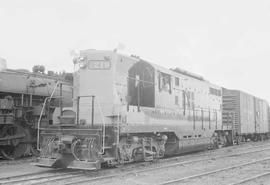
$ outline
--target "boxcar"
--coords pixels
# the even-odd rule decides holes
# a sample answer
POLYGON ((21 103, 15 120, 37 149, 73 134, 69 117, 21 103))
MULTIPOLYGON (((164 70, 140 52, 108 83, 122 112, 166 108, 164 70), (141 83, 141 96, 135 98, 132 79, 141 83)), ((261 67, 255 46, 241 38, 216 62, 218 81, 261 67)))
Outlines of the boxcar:
POLYGON ((222 111, 223 117, 222 121, 223 127, 231 127, 234 136, 241 136, 243 141, 248 140, 257 140, 262 138, 267 137, 269 130, 268 108, 269 108, 267 101, 261 99, 249 94, 239 90, 231 90, 223 88, 222 90, 223 106, 222 104, 223 109, 222 111))

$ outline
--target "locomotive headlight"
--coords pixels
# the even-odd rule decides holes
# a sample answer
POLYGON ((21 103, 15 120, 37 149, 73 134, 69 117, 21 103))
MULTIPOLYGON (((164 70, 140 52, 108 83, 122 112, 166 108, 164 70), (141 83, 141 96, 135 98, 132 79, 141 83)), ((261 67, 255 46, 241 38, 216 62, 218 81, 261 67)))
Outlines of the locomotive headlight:
POLYGON ((132 140, 134 143, 138 143, 139 141, 139 137, 135 136, 134 137, 133 135, 132 140))
POLYGON ((85 57, 82 56, 77 59, 80 61, 80 62, 85 60, 85 57))
POLYGON ((79 65, 80 67, 80 68, 84 69, 88 66, 87 65, 86 61, 80 61, 79 65))
POLYGON ((82 56, 75 56, 74 58, 73 56, 73 61, 74 65, 77 65, 78 64, 80 68, 85 68, 87 65, 86 57, 82 56))

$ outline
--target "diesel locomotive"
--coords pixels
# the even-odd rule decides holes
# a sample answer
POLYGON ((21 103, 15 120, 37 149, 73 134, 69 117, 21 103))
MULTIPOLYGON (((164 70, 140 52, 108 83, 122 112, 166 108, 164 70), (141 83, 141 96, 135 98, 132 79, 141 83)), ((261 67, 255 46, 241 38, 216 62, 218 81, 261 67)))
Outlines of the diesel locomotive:
POLYGON ((147 161, 177 154, 207 149, 215 146, 232 144, 233 138, 231 110, 227 109, 226 114, 222 115, 222 88, 206 80, 202 77, 178 68, 172 69, 167 69, 134 56, 127 56, 111 51, 85 50, 73 59, 75 67, 73 86, 73 110, 63 111, 58 118, 58 124, 54 124, 40 130, 41 142, 41 152, 36 165, 57 168, 98 169, 103 165, 111 166, 138 161, 147 161), (223 116, 228 121, 223 123, 223 116))
POLYGON ((45 126, 52 124, 53 118, 53 113, 59 106, 59 96, 63 96, 63 106, 72 106, 72 82, 69 82, 56 76, 52 76, 39 73, 33 73, 26 70, 15 70, 4 68, 0 69, 0 157, 8 159, 14 159, 30 155, 36 154, 37 127, 47 127, 45 126), (46 104, 47 100, 51 102, 50 107, 46 104), (60 93, 60 86, 62 87, 61 94, 60 93))

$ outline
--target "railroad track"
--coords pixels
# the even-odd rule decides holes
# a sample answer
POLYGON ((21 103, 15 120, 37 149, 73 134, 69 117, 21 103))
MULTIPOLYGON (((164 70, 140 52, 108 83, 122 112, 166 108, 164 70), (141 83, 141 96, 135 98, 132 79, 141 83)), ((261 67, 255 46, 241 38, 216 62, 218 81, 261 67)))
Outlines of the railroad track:
MULTIPOLYGON (((268 148, 253 150, 256 148, 270 146, 265 144, 260 145, 243 148, 244 152, 238 152, 227 155, 222 155, 213 157, 209 157, 209 154, 212 154, 213 152, 205 154, 194 154, 195 157, 200 159, 184 161, 155 167, 144 167, 144 169, 126 172, 121 172, 116 174, 114 173, 110 175, 102 175, 98 173, 91 171, 91 173, 84 171, 79 171, 71 170, 73 171, 63 170, 52 170, 31 174, 20 175, 7 178, 0 178, 0 184, 48 184, 57 183, 69 185, 72 184, 77 184, 97 181, 101 181, 107 179, 128 175, 137 174, 156 170, 163 169, 175 166, 185 165, 186 164, 199 162, 207 160, 210 160, 222 158, 229 157, 237 155, 242 155, 254 153, 263 151, 270 150, 270 148, 268 148), (250 149, 254 149, 251 151, 245 151, 250 149)), ((161 160, 157 163, 153 163, 156 165, 159 165, 165 162, 178 160, 186 158, 188 156, 181 156, 179 157, 170 158, 161 160)), ((131 164, 129 167, 135 166, 142 167, 143 164, 131 164)), ((123 167, 128 168, 128 165, 123 167)), ((112 169, 113 171, 118 169, 112 169)))
POLYGON ((231 185, 239 185, 245 183, 254 181, 263 177, 268 176, 270 175, 270 172, 267 172, 260 174, 247 178, 244 179, 234 183, 228 184, 231 185))
MULTIPOLYGON (((270 148, 263 148, 265 149, 260 149, 251 151, 243 152, 239 152, 228 155, 224 155, 215 157, 210 157, 201 159, 185 161, 180 162, 156 167, 147 168, 139 170, 135 170, 128 172, 124 172, 124 173, 108 175, 91 178, 82 179, 82 180, 64 183, 66 185, 71 185, 88 183, 97 181, 102 182, 100 181, 110 179, 112 178, 121 177, 129 175, 134 175, 136 176, 141 173, 153 171, 157 170, 164 169, 172 167, 184 165, 192 163, 200 162, 208 160, 214 160, 222 158, 231 157, 239 155, 243 155, 260 152, 268 150, 270 150, 270 148)), ((270 161, 270 158, 267 158, 267 160, 269 159, 270 161)))
POLYGON ((82 176, 85 174, 81 171, 75 170, 63 170, 57 169, 59 170, 51 170, 40 172, 28 174, 25 174, 16 176, 0 178, 0 184, 6 185, 11 184, 39 184, 45 182, 53 181, 57 181, 82 176))
MULTIPOLYGON (((171 180, 162 182, 156 185, 164 185, 173 184, 185 181, 192 179, 200 178, 206 176, 214 174, 225 171, 237 168, 239 168, 250 165, 267 161, 270 161, 270 157, 269 157, 262 159, 240 164, 232 166, 219 169, 198 174, 185 177, 171 180)), ((233 183, 233 185, 239 184, 246 182, 250 180, 254 180, 256 178, 270 174, 270 172, 266 172, 266 173, 258 175, 249 179, 246 179, 239 182, 233 183)))

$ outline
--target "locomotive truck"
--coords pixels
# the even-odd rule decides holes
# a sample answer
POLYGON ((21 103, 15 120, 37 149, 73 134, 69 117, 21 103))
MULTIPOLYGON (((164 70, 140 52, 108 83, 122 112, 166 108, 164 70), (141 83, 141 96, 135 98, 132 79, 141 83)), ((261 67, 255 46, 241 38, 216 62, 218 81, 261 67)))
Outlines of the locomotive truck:
POLYGON ((58 99, 60 95, 63 96, 63 106, 72 106, 72 83, 64 80, 56 76, 51 76, 39 73, 32 73, 25 70, 2 69, 0 72, 0 149, 1 157, 8 159, 14 159, 29 155, 35 154, 37 134, 36 130, 38 126, 43 127, 52 124, 53 118, 53 113, 56 108, 59 107, 59 103, 58 99), (50 100, 51 106, 44 107, 46 100, 50 100), (60 93, 60 86, 62 87, 61 94, 60 93))

